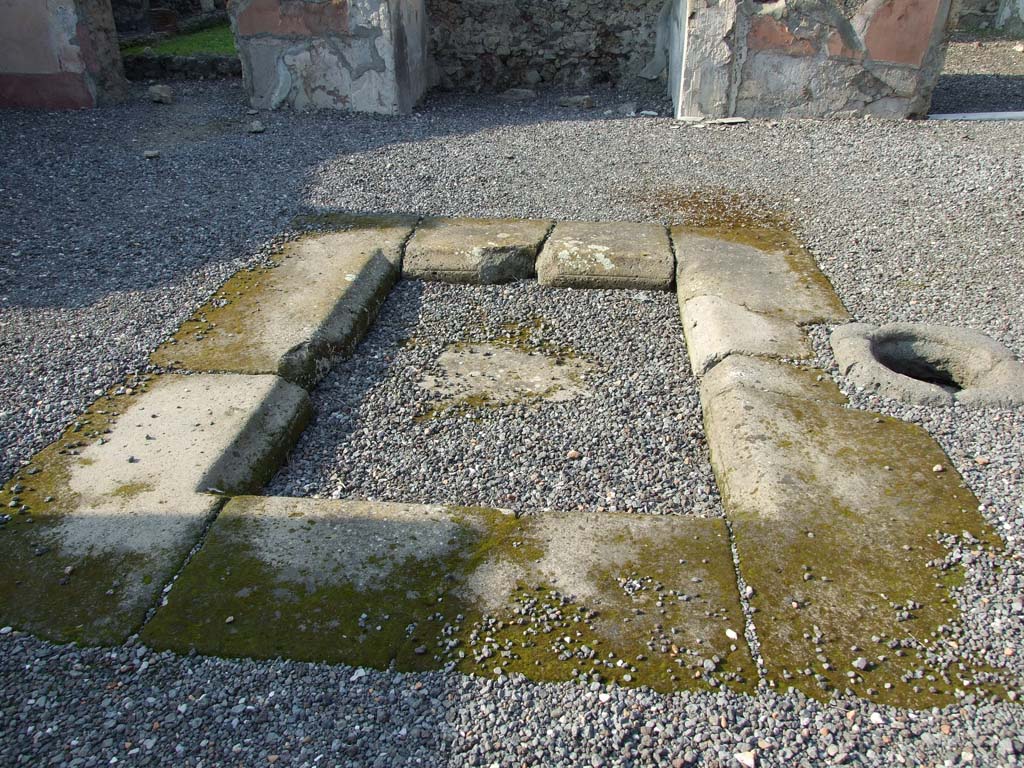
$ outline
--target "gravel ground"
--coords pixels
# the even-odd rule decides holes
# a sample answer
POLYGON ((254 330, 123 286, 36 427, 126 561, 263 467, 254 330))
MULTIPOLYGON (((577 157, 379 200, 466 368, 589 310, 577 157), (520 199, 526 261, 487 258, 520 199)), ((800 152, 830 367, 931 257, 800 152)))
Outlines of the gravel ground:
MULTIPOLYGON (((505 105, 484 96, 438 96, 410 120, 340 115, 262 115, 267 133, 250 136, 238 84, 176 85, 181 101, 169 108, 136 101, 128 107, 58 115, 10 112, 0 115, 0 430, 0 474, 4 475, 52 438, 101 389, 146 366, 146 354, 238 265, 255 261, 296 211, 311 206, 453 214, 714 222, 739 204, 752 219, 789 213, 849 308, 863 321, 925 320, 961 324, 989 333, 1024 355, 1024 329, 1019 320, 1024 288, 1024 125, 1008 123, 760 122, 729 128, 680 127, 668 120, 605 116, 629 95, 598 92, 600 108, 583 114, 557 108, 553 95, 526 106, 505 105), (160 159, 143 163, 143 149, 159 149, 160 159)), ((1015 765, 1024 749, 1024 716, 1018 704, 964 702, 941 712, 901 713, 841 700, 824 706, 789 695, 663 697, 644 692, 482 681, 446 674, 403 676, 306 665, 145 655, 132 646, 110 651, 61 648, 15 633, 0 637, 0 755, 10 764, 145 765, 439 765, 674 765, 693 758, 707 764, 738 765, 733 755, 751 747, 762 765, 1015 765)), ((1020 592, 1022 422, 1018 415, 952 411, 918 415, 943 443, 1010 545, 997 564, 962 553, 969 577, 959 596, 966 612, 964 636, 992 655, 1013 642, 1018 670, 1022 619, 1006 598, 1020 592)), ((969 101, 974 86, 950 79, 946 97, 969 101)))
POLYGON ((1022 41, 1000 39, 987 35, 971 35, 959 33, 948 48, 943 74, 933 94, 932 113, 945 113, 989 111, 1024 111, 1024 52, 1015 49, 1022 41))
POLYGON ((526 512, 596 508, 666 514, 722 515, 703 435, 696 380, 690 371, 674 293, 545 289, 532 282, 484 287, 403 281, 388 299, 373 330, 353 358, 337 366, 314 393, 316 415, 286 467, 267 491, 272 494, 495 506, 526 512), (531 329, 530 347, 549 346, 596 365, 585 377, 588 395, 563 402, 527 402, 501 407, 449 408, 422 419, 439 402, 416 383, 429 374, 441 375, 435 359, 453 343, 504 340, 509 329, 531 329))

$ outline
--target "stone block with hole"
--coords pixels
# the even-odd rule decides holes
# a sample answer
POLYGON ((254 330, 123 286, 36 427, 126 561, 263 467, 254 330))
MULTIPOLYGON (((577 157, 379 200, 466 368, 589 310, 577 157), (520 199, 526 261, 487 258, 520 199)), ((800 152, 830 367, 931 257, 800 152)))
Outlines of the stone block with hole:
POLYGON ((536 275, 535 261, 541 246, 552 225, 550 221, 499 219, 450 219, 439 218, 422 220, 407 245, 403 262, 403 277, 458 283, 495 284, 531 278, 536 275))
POLYGON ((407 670, 434 669, 450 664, 464 672, 490 676, 519 672, 537 680, 600 679, 667 690, 728 686, 751 691, 756 673, 746 641, 727 532, 721 520, 605 514, 551 514, 517 519, 498 510, 352 501, 251 497, 232 499, 215 522, 202 549, 192 559, 143 633, 144 642, 154 647, 231 656, 282 657, 407 670))
POLYGON ((161 590, 199 540, 205 525, 221 505, 225 494, 257 491, 270 478, 308 421, 312 409, 305 391, 274 376, 166 375, 152 379, 130 395, 102 396, 59 440, 42 451, 7 485, 5 498, 17 499, 16 510, 0 536, 0 621, 54 640, 117 644, 138 628, 161 590))
POLYGON ((834 385, 778 363, 762 362, 752 371, 732 357, 717 366, 704 380, 702 398, 711 457, 726 514, 733 531, 741 576, 753 590, 754 624, 770 683, 783 691, 791 686, 820 699, 847 688, 875 702, 910 707, 944 706, 955 702, 955 688, 985 685, 983 670, 969 667, 944 668, 941 659, 950 627, 960 616, 952 588, 963 575, 958 567, 940 567, 948 551, 940 537, 968 537, 975 547, 996 546, 998 541, 977 511, 978 502, 934 440, 920 427, 868 412, 843 407, 834 385), (934 676, 934 683, 913 679, 917 669, 934 676))
POLYGON ((857 323, 839 327, 832 333, 830 341, 841 373, 858 387, 915 405, 948 406, 955 403, 976 407, 1015 407, 1024 405, 1024 364, 1016 360, 1012 352, 988 336, 968 329, 920 323, 897 323, 879 327, 857 323))
POLYGON ((660 225, 622 222, 558 222, 547 240, 537 261, 537 273, 540 284, 558 287, 585 288, 627 288, 651 290, 670 290, 674 281, 674 259, 666 229, 660 225))
POLYGON ((703 295, 685 301, 681 293, 679 297, 682 322, 692 369, 697 376, 702 376, 715 365, 733 354, 773 358, 805 359, 812 357, 812 348, 806 335, 794 322, 754 312, 719 297, 703 295))
POLYGON ((154 352, 151 359, 156 366, 193 371, 257 374, 272 373, 305 387, 310 387, 326 372, 334 360, 351 352, 375 317, 378 308, 401 272, 402 247, 416 221, 400 216, 368 217, 339 214, 313 218, 307 222, 330 228, 325 231, 312 232, 287 245, 281 253, 274 256, 272 267, 237 272, 170 340, 154 352))
POLYGON ((701 296, 715 296, 753 311, 801 324, 847 321, 849 316, 831 285, 818 268, 812 256, 793 238, 779 238, 777 242, 766 245, 756 241, 756 245, 730 238, 742 237, 747 231, 723 232, 721 237, 709 237, 677 226, 671 231, 677 262, 677 291, 681 302, 701 296))

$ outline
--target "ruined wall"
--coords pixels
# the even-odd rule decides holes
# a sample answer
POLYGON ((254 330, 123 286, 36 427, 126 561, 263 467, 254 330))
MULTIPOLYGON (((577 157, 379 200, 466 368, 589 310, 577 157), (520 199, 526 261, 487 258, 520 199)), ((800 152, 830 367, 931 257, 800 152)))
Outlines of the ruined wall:
POLYGON ((780 0, 770 3, 691 0, 686 26, 676 32, 686 36, 681 91, 673 95, 679 116, 812 117, 871 115, 886 117, 918 116, 927 113, 932 91, 942 67, 950 24, 956 24, 949 0, 868 0, 862 4, 837 5, 827 0, 780 0))
POLYGON ((427 88, 426 17, 422 0, 232 0, 228 7, 242 63, 245 86, 254 107, 275 109, 283 106, 301 110, 327 108, 393 114, 409 112, 427 88))
POLYGON ((636 76, 654 56, 656 26, 664 0, 426 0, 431 29, 431 50, 440 84, 451 87, 493 90, 517 85, 554 84, 586 87, 592 83, 616 82, 636 76))
POLYGON ((126 87, 108 0, 0 0, 0 106, 56 109, 90 107, 123 99, 126 87))

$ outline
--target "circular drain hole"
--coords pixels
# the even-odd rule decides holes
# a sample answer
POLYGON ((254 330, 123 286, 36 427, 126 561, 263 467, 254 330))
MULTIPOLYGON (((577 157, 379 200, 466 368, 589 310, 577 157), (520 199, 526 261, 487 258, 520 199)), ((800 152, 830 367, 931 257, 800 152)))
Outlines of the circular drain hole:
POLYGON ((899 375, 940 387, 952 395, 968 387, 984 371, 975 371, 973 376, 970 371, 958 370, 951 360, 953 350, 932 342, 923 344, 914 339, 901 336, 871 340, 871 350, 874 358, 885 367, 899 375))
POLYGON ((832 333, 831 342, 841 372, 858 386, 908 403, 924 405, 948 405, 956 401, 966 405, 989 406, 1015 406, 1024 404, 1024 366, 1002 345, 983 334, 959 328, 926 324, 895 324, 879 327, 862 324, 852 324, 838 328, 832 333))

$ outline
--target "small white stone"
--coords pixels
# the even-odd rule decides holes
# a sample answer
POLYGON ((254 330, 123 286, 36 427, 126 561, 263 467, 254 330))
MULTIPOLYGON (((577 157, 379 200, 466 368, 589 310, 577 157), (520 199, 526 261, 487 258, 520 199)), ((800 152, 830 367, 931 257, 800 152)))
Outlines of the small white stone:
POLYGON ((728 627, 725 631, 726 636, 731 640, 738 640, 738 635, 735 631, 728 627))
POLYGON ((10 626, 5 626, 2 628, 0 628, 0 635, 7 635, 13 632, 13 628, 10 626))

